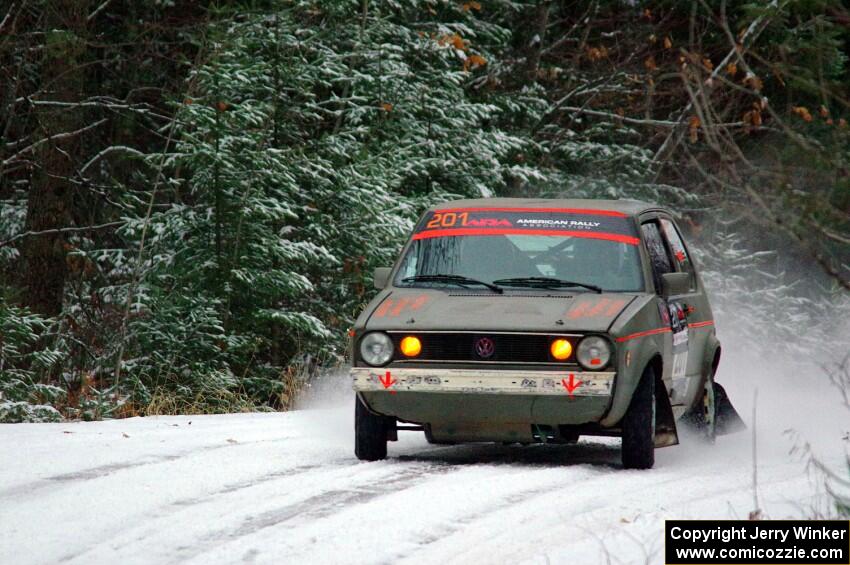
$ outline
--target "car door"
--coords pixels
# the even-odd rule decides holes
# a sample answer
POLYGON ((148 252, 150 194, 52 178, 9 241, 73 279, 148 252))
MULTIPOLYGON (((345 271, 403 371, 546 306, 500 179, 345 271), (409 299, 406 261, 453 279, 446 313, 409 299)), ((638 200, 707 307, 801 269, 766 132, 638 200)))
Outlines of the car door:
POLYGON ((687 324, 683 319, 684 315, 675 297, 666 300, 661 296, 662 282, 662 275, 676 271, 672 255, 663 234, 659 218, 652 218, 641 222, 641 229, 644 241, 649 256, 661 319, 671 327, 671 341, 666 341, 664 355, 664 377, 668 384, 671 404, 675 406, 684 404, 687 399, 686 395, 688 388, 687 368, 689 353, 687 338, 687 324))
MULTIPOLYGON (((712 317, 708 300, 696 271, 692 257, 682 239, 681 233, 672 218, 661 216, 659 220, 662 234, 670 251, 675 271, 690 274, 690 287, 687 293, 674 297, 670 297, 670 302, 676 304, 677 316, 681 317, 687 332, 684 336, 688 344, 688 354, 685 372, 688 379, 688 397, 697 394, 700 390, 702 371, 705 366, 703 357, 706 350, 706 341, 709 335, 706 325, 711 323, 712 317)), ((690 404, 690 398, 686 398, 686 403, 690 404)))

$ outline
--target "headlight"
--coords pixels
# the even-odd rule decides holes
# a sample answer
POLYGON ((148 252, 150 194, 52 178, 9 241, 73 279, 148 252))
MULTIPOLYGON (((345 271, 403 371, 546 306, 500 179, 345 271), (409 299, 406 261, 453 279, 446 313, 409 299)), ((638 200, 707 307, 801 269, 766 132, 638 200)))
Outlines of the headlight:
POLYGON ((384 365, 390 361, 392 357, 394 348, 392 340, 387 334, 380 332, 373 332, 365 335, 360 342, 360 353, 363 360, 370 365, 377 366, 384 365))
POLYGON ((598 370, 604 368, 609 362, 611 355, 611 347, 606 339, 596 336, 590 336, 583 339, 579 344, 577 348, 576 355, 578 361, 585 369, 594 370, 598 370))

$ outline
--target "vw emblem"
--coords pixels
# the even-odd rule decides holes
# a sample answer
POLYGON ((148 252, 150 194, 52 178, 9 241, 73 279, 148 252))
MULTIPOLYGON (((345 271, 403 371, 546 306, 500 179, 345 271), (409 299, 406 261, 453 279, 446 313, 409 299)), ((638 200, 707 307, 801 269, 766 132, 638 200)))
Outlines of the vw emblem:
POLYGON ((490 338, 486 337, 478 338, 474 344, 475 352, 479 358, 488 359, 493 356, 495 349, 495 342, 490 338))

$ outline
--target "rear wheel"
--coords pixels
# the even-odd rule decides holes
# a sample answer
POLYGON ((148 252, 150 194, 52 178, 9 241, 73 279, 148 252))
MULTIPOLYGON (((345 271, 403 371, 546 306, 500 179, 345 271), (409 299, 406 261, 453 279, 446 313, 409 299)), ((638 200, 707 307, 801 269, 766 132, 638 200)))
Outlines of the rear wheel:
POLYGON ((714 385, 714 375, 709 375, 702 388, 702 400, 696 407, 694 414, 697 427, 701 433, 702 439, 709 443, 713 443, 717 438, 717 390, 714 385))
POLYGON ((647 367, 644 372, 638 385, 634 392, 628 409, 622 421, 622 462, 625 469, 650 469, 654 464, 655 406, 655 375, 652 367, 647 367))
POLYGON ((713 380, 713 375, 709 375, 705 382, 698 402, 692 409, 689 420, 692 426, 699 434, 700 438, 709 443, 715 443, 717 432, 717 387, 713 380))
POLYGON ((387 455, 387 431, 386 418, 370 413, 358 396, 355 400, 355 454, 358 459, 368 461, 375 461, 385 459, 387 455))

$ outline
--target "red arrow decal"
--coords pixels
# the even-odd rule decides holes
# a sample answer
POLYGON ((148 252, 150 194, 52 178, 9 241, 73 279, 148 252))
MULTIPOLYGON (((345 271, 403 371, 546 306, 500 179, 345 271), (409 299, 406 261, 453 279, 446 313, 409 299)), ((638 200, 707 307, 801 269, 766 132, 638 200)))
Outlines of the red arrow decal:
POLYGON ((386 371, 385 377, 380 377, 379 379, 385 390, 397 382, 393 379, 392 379, 390 371, 386 371))
POLYGON ((573 397, 573 392, 584 382, 580 381, 576 381, 574 373, 569 373, 569 383, 566 379, 562 379, 562 384, 567 391, 570 397, 573 397))

